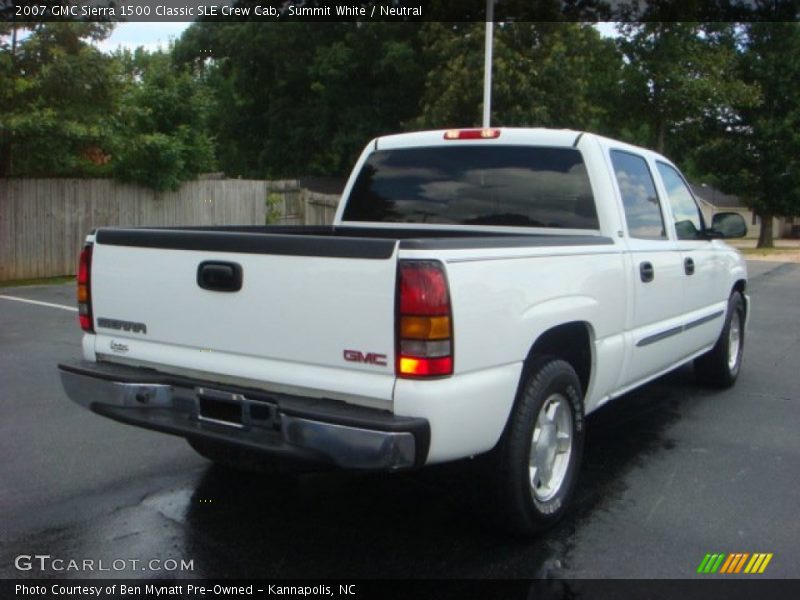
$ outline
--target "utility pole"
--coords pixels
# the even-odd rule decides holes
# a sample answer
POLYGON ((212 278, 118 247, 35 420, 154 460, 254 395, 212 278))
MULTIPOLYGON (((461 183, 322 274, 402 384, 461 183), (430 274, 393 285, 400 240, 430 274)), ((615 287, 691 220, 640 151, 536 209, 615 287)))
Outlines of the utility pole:
POLYGON ((485 46, 484 75, 483 104, 483 117, 482 124, 483 128, 489 128, 491 115, 491 96, 492 74, 493 34, 494 0, 486 0, 485 46))

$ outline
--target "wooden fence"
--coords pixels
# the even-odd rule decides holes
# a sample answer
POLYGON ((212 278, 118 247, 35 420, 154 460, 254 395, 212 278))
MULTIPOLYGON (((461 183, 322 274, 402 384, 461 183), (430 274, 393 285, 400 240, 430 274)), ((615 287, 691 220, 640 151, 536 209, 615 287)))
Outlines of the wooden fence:
POLYGON ((267 217, 268 221, 278 224, 293 225, 324 225, 332 223, 338 204, 339 196, 320 193, 304 188, 299 180, 268 181, 267 217))
POLYGON ((74 273, 76 257, 87 233, 97 226, 146 226, 244 224, 264 223, 267 182, 238 180, 200 180, 186 183, 179 191, 161 193, 108 180, 66 179, 0 179, 0 280, 48 277, 74 273))
POLYGON ((322 224, 331 222, 338 197, 317 194, 300 188, 298 181, 266 181, 209 179, 186 182, 179 191, 161 193, 108 180, 76 179, 0 179, 0 281, 49 277, 74 274, 78 254, 86 234, 96 227, 107 226, 260 225, 268 221, 289 224, 322 224))

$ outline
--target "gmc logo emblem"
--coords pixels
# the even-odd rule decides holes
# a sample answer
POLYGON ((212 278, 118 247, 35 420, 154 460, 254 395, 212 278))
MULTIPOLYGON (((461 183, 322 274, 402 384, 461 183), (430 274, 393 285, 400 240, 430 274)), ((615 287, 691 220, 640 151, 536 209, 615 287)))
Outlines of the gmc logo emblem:
POLYGON ((344 360, 351 362, 364 363, 379 366, 387 366, 387 357, 385 354, 371 353, 365 353, 355 350, 343 350, 343 356, 344 360))

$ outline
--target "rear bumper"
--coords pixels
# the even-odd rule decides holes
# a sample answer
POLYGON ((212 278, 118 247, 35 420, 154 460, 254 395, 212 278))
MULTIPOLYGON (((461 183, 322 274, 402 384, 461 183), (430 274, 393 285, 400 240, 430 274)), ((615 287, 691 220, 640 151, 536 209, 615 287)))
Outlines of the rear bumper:
POLYGON ((339 401, 277 394, 253 389, 241 389, 213 382, 167 375, 150 370, 103 363, 82 362, 75 364, 59 364, 63 387, 70 399, 100 415, 128 424, 188 438, 203 439, 269 455, 274 458, 314 463, 351 469, 396 470, 422 466, 426 461, 430 440, 430 429, 427 419, 398 417, 386 411, 352 406, 339 401))

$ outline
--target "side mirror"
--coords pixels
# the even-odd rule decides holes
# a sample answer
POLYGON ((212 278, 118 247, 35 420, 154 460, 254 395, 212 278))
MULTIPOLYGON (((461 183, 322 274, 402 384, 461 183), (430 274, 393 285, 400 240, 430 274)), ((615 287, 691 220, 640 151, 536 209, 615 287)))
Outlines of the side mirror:
POLYGON ((743 217, 739 213, 731 212, 715 213, 712 218, 711 229, 712 237, 721 237, 726 239, 733 238, 741 238, 747 236, 747 226, 743 217))

